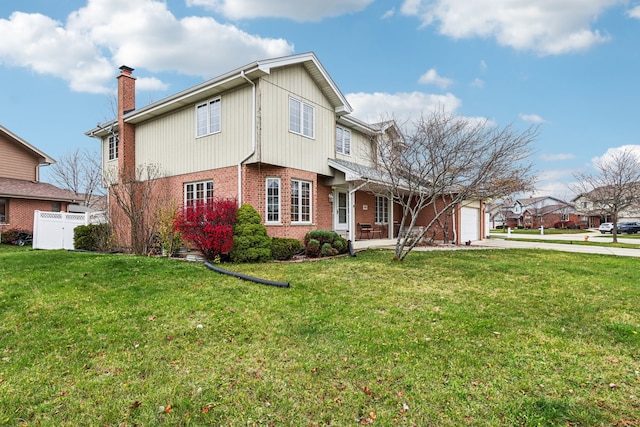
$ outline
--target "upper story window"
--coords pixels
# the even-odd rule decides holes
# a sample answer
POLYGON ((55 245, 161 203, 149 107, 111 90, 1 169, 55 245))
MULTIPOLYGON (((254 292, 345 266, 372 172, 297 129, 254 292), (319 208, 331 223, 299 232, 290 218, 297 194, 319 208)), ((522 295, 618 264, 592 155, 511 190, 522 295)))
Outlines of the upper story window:
POLYGON ((281 219, 281 182, 280 178, 266 178, 266 223, 280 223, 281 219))
POLYGON ((300 134, 310 138, 314 138, 315 115, 315 111, 314 107, 299 100, 294 98, 289 98, 289 130, 294 133, 300 134))
POLYGON ((203 181, 188 183, 184 185, 184 200, 186 206, 195 206, 198 202, 205 203, 210 202, 213 198, 213 180, 206 180, 208 181, 203 181))
POLYGON ((119 139, 117 134, 113 134, 115 135, 111 135, 108 139, 108 158, 111 162, 111 160, 116 160, 118 157, 118 143, 119 139))
POLYGON ((291 223, 311 223, 311 182, 296 180, 291 180, 291 223))
POLYGON ((221 130, 221 99, 218 98, 196 106, 196 136, 199 137, 220 132, 221 130))
POLYGON ((336 152, 339 154, 350 155, 351 137, 351 131, 340 127, 336 127, 336 152))
POLYGON ((374 222, 377 224, 388 224, 389 220, 388 198, 381 196, 376 196, 375 201, 375 217, 374 222))

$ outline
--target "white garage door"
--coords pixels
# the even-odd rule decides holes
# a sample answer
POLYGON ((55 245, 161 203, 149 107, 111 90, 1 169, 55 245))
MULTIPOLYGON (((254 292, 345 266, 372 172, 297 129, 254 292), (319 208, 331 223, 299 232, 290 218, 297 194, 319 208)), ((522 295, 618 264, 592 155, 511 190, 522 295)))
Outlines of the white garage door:
POLYGON ((472 241, 480 240, 479 234, 480 228, 480 210, 476 208, 462 207, 461 210, 461 240, 464 242, 471 240, 472 241))

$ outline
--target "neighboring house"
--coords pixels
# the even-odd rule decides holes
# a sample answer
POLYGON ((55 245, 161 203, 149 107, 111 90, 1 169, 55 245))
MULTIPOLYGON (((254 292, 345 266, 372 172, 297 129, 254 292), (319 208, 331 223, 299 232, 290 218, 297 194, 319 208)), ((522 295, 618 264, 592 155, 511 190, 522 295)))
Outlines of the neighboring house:
POLYGON ((52 158, 0 125, 0 233, 10 229, 21 229, 32 231, 35 210, 50 211, 66 211, 70 203, 74 202, 76 198, 74 194, 47 183, 41 183, 39 169, 42 165, 49 165, 56 162, 52 158))
MULTIPOLYGON (((594 200, 598 200, 598 189, 595 189, 586 194, 578 194, 572 201, 576 207, 577 211, 582 215, 589 224, 590 229, 598 227, 601 223, 614 221, 610 214, 610 210, 604 207, 604 203, 594 202, 594 200)), ((628 208, 620 211, 618 215, 618 222, 633 221, 640 221, 640 208, 628 208)))
MULTIPOLYGON (((113 176, 115 169, 122 175, 146 165, 156 165, 163 175, 163 195, 171 198, 174 203, 188 205, 215 197, 235 198, 239 204, 250 203, 260 214, 270 236, 301 238, 310 230, 321 229, 334 230, 352 240, 360 238, 358 224, 368 223, 380 230, 380 237, 395 237, 399 230, 391 225, 400 221, 401 210, 388 199, 363 190, 371 180, 366 171, 376 171, 376 141, 383 139, 392 143, 400 134, 393 124, 367 124, 351 116, 352 108, 314 54, 307 53, 287 57, 257 61, 142 108, 135 107, 135 78, 130 67, 123 66, 118 81, 118 119, 88 131, 87 135, 101 140, 104 174, 113 176)), ((457 207, 447 226, 455 230, 456 242, 479 239, 485 233, 481 201, 473 201, 457 207)), ((419 225, 426 224, 428 217, 426 211, 419 225)), ((112 219, 117 208, 111 200, 112 219)))
POLYGON ((585 228, 589 227, 587 219, 577 212, 574 205, 554 197, 546 196, 544 197, 533 197, 518 199, 514 201, 507 201, 491 205, 488 209, 490 216, 490 221, 493 228, 499 227, 520 228, 540 228, 541 225, 545 228, 553 228, 558 225, 585 228))

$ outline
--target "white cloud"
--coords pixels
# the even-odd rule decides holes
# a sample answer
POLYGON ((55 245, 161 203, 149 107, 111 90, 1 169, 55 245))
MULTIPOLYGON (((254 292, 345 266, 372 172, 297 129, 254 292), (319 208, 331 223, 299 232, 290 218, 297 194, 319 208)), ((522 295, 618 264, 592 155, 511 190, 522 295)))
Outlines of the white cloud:
POLYGON ((509 46, 517 50, 531 50, 543 55, 556 55, 576 51, 582 51, 609 40, 608 36, 592 26, 598 16, 608 8, 625 2, 625 0, 538 0, 534 2, 527 0, 475 0, 471 3, 467 0, 405 0, 400 11, 406 15, 419 17, 424 26, 437 25, 440 33, 457 39, 478 37, 485 38, 495 38, 500 45, 509 46))
POLYGON ((640 19, 640 5, 638 6, 636 6, 628 11, 627 10, 627 15, 632 18, 640 19))
POLYGON ((136 90, 149 91, 168 91, 169 85, 154 77, 144 77, 142 78, 138 78, 136 82, 136 90))
MULTIPOLYGON (((89 0, 86 6, 70 14, 65 24, 40 14, 14 13, 7 19, 0 19, 0 63, 11 66, 28 68, 40 74, 50 75, 66 80, 73 91, 96 93, 111 93, 118 67, 123 64, 153 72, 175 72, 209 78, 254 60, 291 54, 294 47, 282 39, 263 38, 246 33, 234 26, 221 24, 210 17, 186 17, 178 20, 168 9, 166 2, 158 0, 89 0)), ((163 87, 162 81, 142 80, 141 90, 147 87, 155 90, 163 87)))
POLYGON ((480 63, 480 68, 483 72, 487 70, 488 68, 488 64, 483 60, 481 60, 480 63))
POLYGON ((555 197, 563 200, 568 201, 575 195, 573 190, 572 190, 574 182, 574 174, 580 170, 576 168, 572 168, 570 169, 565 168, 561 169, 551 169, 540 171, 538 173, 538 180, 535 192, 537 195, 541 195, 555 197))
POLYGON ((594 164, 598 163, 605 164, 612 159, 613 156, 621 153, 627 151, 633 152, 640 162, 640 145, 625 145, 623 146, 610 148, 601 156, 592 158, 592 163, 594 164))
POLYGON ((382 15, 382 19, 387 19, 393 17, 395 14, 395 8, 391 8, 382 15))
POLYGON ((485 84, 485 83, 482 79, 478 78, 476 78, 471 82, 471 86, 477 88, 484 88, 485 84))
POLYGON ((429 70, 419 78, 419 84, 432 84, 437 86, 442 89, 446 89, 448 87, 453 84, 453 80, 445 77, 439 76, 435 68, 432 68, 429 70))
POLYGON ((540 159, 547 161, 560 161, 573 159, 576 157, 575 154, 569 153, 561 153, 557 154, 544 154, 540 155, 540 159))
POLYGON ((345 95, 348 101, 354 110, 354 116, 369 123, 374 123, 386 118, 395 117, 401 122, 408 120, 417 118, 420 114, 434 111, 442 109, 447 112, 454 113, 461 106, 461 100, 449 93, 442 95, 427 94, 420 92, 413 92, 409 93, 398 93, 394 94, 384 93, 354 93, 345 95))
POLYGON ((546 121, 540 116, 536 114, 524 114, 523 113, 519 114, 519 116, 522 120, 528 122, 532 123, 537 124, 545 123, 546 121))
POLYGON ((241 19, 248 19, 264 17, 277 18, 285 18, 300 22, 309 21, 319 21, 325 18, 358 12, 366 8, 374 0, 272 0, 268 1, 260 0, 186 0, 187 6, 200 6, 214 11, 234 20, 241 19))

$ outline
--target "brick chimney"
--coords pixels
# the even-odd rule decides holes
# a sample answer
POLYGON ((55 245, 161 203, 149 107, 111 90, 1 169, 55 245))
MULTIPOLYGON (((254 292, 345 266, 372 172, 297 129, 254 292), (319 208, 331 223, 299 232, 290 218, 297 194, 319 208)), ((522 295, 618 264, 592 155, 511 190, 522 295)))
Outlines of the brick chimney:
POLYGON ((131 75, 134 69, 124 65, 120 67, 121 73, 118 77, 118 134, 119 138, 118 157, 118 165, 121 178, 130 179, 135 179, 135 125, 124 122, 123 116, 128 112, 135 109, 135 82, 136 78, 131 75))

